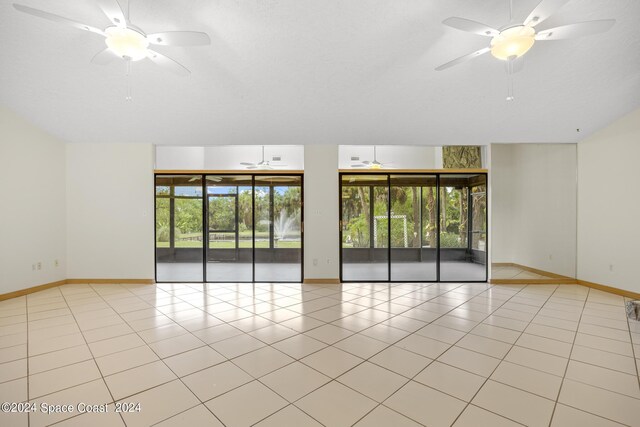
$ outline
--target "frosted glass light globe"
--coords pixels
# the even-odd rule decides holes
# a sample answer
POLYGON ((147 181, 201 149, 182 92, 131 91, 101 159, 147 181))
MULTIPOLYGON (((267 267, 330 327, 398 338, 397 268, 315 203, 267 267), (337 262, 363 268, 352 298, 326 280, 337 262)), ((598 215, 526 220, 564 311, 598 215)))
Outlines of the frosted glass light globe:
POLYGON ((143 34, 129 28, 115 27, 110 27, 105 30, 106 36, 105 42, 109 49, 119 56, 125 59, 129 59, 135 61, 145 58, 147 55, 147 49, 149 42, 143 34))
POLYGON ((492 38, 491 43, 491 52, 494 57, 503 60, 507 60, 513 57, 517 58, 523 55, 532 47, 535 42, 535 31, 532 27, 523 25, 521 26, 511 27, 501 32, 492 38))

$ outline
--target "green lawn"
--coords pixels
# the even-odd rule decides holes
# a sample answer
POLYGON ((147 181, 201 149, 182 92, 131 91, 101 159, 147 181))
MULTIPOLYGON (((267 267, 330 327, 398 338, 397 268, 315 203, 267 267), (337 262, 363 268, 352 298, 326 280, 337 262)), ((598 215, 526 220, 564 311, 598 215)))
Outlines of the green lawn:
MULTIPOLYGON (((228 240, 218 240, 210 242, 210 248, 214 249, 219 248, 235 248, 235 242, 228 240)), ((176 248, 201 248, 203 243, 199 241, 176 241, 176 248)), ((297 241, 283 241, 281 242, 276 242, 276 248, 301 248, 301 242, 297 241)), ((265 240, 256 241, 256 248, 268 248, 269 242, 265 240)), ((240 248, 251 248, 251 240, 240 240, 240 248)), ((169 242, 156 242, 156 247, 161 248, 169 248, 169 242)))

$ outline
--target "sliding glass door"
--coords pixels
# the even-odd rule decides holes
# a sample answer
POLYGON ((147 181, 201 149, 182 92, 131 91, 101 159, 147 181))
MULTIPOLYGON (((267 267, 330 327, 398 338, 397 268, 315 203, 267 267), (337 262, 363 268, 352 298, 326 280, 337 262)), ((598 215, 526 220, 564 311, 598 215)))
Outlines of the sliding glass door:
POLYGON ((346 281, 398 281, 415 282, 452 281, 470 282, 487 280, 487 230, 486 173, 468 174, 361 173, 355 172, 340 174, 340 230, 341 280, 346 281))
POLYGON ((440 277, 441 281, 486 281, 486 247, 487 233, 486 175, 440 175, 440 184, 440 277))
POLYGON ((302 175, 217 174, 213 175, 157 175, 156 176, 156 282, 302 282, 302 233, 303 229, 302 194, 302 175))
POLYGON ((390 175, 391 210, 391 281, 437 281, 437 240, 436 235, 437 197, 436 182, 438 178, 434 175, 390 175))
POLYGON ((253 280, 253 253, 252 246, 253 212, 252 201, 253 193, 252 176, 240 175, 206 175, 207 195, 207 219, 208 223, 207 256, 207 281, 220 282, 248 282, 253 280))
POLYGON ((387 281, 389 277, 389 238, 388 175, 362 174, 364 175, 343 175, 341 179, 341 243, 342 277, 345 281, 387 281))
POLYGON ((255 255, 255 281, 263 282, 300 281, 302 270, 302 180, 301 176, 255 176, 255 215, 256 223, 254 239, 255 255))
POLYGON ((156 280, 163 282, 185 281, 190 282, 204 281, 203 268, 203 198, 202 175, 165 175, 156 177, 155 190, 156 197, 155 216, 156 266, 156 280))

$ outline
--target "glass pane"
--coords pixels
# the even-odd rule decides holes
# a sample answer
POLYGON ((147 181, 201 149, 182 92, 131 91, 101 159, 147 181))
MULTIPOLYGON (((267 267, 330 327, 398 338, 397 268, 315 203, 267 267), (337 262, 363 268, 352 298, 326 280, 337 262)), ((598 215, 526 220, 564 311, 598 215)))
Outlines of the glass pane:
POLYGON ((388 179, 386 175, 368 175, 343 175, 341 183, 341 202, 342 212, 341 225, 342 239, 341 243, 342 261, 342 279, 348 281, 389 280, 388 233, 389 226, 388 217, 389 202, 388 195, 388 179))
POLYGON ((486 175, 465 174, 453 175, 440 176, 440 281, 486 281, 486 175))
POLYGON ((237 194, 227 196, 209 195, 208 198, 209 202, 208 206, 209 226, 210 231, 235 231, 236 227, 237 206, 238 202, 237 194))
POLYGON ((240 175, 206 175, 208 206, 208 221, 207 282, 251 282, 253 278, 252 217, 252 176, 240 175))
POLYGON ((161 282, 197 282, 203 280, 203 254, 202 181, 200 176, 173 175, 175 176, 156 176, 156 246, 157 280, 161 282))
POLYGON ((392 175, 390 179, 391 187, 391 281, 437 281, 436 263, 437 259, 436 246, 436 177, 425 175, 392 175))
POLYGON ((300 282, 302 278, 302 178, 298 176, 255 176, 255 223, 255 281, 262 282, 300 282))

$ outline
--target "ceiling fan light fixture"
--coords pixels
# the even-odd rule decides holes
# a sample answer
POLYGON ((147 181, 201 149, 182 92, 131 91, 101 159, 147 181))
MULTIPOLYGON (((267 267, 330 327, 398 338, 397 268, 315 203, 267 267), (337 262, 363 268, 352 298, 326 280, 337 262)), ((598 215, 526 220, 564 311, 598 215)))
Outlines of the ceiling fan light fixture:
POLYGON ((494 57, 506 61, 513 57, 517 58, 523 55, 532 47, 535 42, 535 31, 532 27, 524 25, 520 25, 503 30, 491 40, 491 52, 494 57))
POLYGON ((108 28, 105 30, 106 36, 105 42, 109 49, 122 58, 129 59, 133 61, 137 61, 146 57, 149 43, 145 35, 130 28, 125 28, 113 26, 108 28))

